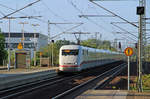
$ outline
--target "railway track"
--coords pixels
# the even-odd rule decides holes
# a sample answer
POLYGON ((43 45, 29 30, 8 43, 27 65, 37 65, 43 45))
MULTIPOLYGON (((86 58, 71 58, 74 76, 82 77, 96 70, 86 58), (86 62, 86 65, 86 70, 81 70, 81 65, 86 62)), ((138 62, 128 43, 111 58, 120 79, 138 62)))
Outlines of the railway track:
MULTIPOLYGON (((97 68, 94 70, 98 72, 92 73, 94 69, 93 70, 89 70, 85 72, 80 73, 76 75, 68 76, 58 76, 48 79, 42 80, 40 81, 27 84, 6 90, 1 90, 0 93, 0 99, 9 99, 7 98, 16 99, 27 99, 31 98, 42 99, 48 99, 56 96, 62 93, 63 92, 73 88, 77 86, 82 84, 84 82, 91 79, 91 78, 95 78, 99 73, 102 74, 102 71, 107 71, 107 70, 112 68, 116 66, 115 65, 111 66, 106 67, 108 68, 103 68, 106 66, 104 66, 98 69, 97 68), (87 78, 87 79, 80 83, 76 83, 76 80, 81 80, 85 78, 87 78)), ((121 63, 115 63, 118 65, 121 63)))
POLYGON ((89 80, 77 86, 72 88, 72 89, 66 91, 52 98, 53 99, 74 99, 75 97, 79 95, 83 92, 89 89, 94 89, 103 88, 111 79, 112 81, 112 78, 120 73, 126 66, 126 64, 122 64, 114 68, 99 75, 98 75, 92 79, 89 80))
POLYGON ((42 83, 43 87, 44 86, 46 86, 48 81, 50 81, 50 82, 54 80, 56 80, 62 77, 56 76, 53 77, 49 78, 50 79, 45 79, 30 83, 27 83, 22 85, 16 86, 2 90, 0 90, 0 99, 5 99, 12 98, 25 93, 30 92, 38 88, 42 87, 42 86, 38 86, 42 83), (44 83, 46 84, 43 84, 44 83))
POLYGON ((34 91, 34 90, 42 88, 48 86, 61 82, 61 81, 76 77, 77 76, 79 75, 74 75, 76 76, 63 77, 65 76, 57 76, 47 79, 40 80, 35 82, 29 83, 22 85, 10 88, 10 89, 1 90, 0 93, 0 99, 2 99, 15 98, 17 96, 27 93, 34 91))

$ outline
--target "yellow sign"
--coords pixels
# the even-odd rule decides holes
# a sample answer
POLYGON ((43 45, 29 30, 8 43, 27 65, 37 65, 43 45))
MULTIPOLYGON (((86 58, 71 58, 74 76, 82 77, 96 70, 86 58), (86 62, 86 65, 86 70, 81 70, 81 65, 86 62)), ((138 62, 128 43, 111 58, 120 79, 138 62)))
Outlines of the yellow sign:
POLYGON ((23 47, 21 43, 19 43, 17 47, 18 49, 22 49, 23 47))
POLYGON ((126 56, 131 56, 133 53, 133 49, 130 47, 129 47, 125 49, 124 52, 126 56))
POLYGON ((42 52, 40 52, 40 56, 42 56, 42 52))

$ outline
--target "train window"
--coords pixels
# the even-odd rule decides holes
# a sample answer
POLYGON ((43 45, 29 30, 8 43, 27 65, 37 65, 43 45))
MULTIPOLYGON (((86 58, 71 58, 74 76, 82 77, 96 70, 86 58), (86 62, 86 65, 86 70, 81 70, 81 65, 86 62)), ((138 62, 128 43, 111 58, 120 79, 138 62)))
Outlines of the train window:
POLYGON ((76 50, 62 50, 62 55, 78 55, 78 52, 80 51, 76 50))
POLYGON ((82 50, 82 55, 84 55, 85 51, 86 50, 82 50))
POLYGON ((88 54, 88 49, 87 51, 87 56, 88 54))

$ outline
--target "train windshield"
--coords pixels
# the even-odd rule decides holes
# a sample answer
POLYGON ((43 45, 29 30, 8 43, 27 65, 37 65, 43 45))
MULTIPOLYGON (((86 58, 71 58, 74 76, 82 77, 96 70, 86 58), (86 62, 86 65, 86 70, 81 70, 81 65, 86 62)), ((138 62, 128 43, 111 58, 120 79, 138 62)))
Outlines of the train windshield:
POLYGON ((64 56, 69 55, 78 55, 79 50, 75 49, 77 50, 62 50, 62 55, 66 55, 64 56))

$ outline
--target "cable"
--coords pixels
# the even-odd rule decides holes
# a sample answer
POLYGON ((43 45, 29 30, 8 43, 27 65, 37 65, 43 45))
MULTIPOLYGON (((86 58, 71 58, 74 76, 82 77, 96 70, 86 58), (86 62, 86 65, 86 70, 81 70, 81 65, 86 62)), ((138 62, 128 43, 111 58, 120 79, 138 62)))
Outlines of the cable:
POLYGON ((48 7, 44 2, 45 1, 41 1, 42 4, 47 8, 49 12, 53 14, 55 16, 62 19, 64 22, 69 21, 65 19, 57 14, 48 7))
POLYGON ((41 0, 37 0, 37 1, 31 3, 17 10, 16 10, 13 12, 4 16, 5 17, 0 18, 1 19, 5 18, 9 16, 18 12, 26 8, 31 6, 36 3, 40 1, 41 0))
MULTIPOLYGON (((110 31, 107 30, 109 29, 105 29, 102 25, 100 25, 92 20, 92 19, 87 18, 89 17, 83 17, 85 18, 92 23, 96 25, 105 31, 110 32, 110 31)), ((83 14, 83 13, 73 2, 68 0, 68 1, 79 13, 83 14)))
POLYGON ((4 13, 0 11, 0 13, 4 16, 6 15, 4 13))
POLYGON ((130 22, 124 18, 123 18, 120 16, 109 10, 100 5, 96 3, 91 0, 89 1, 101 8, 108 12, 117 17, 130 24, 133 26, 137 27, 138 29, 138 26, 137 25, 130 22))

